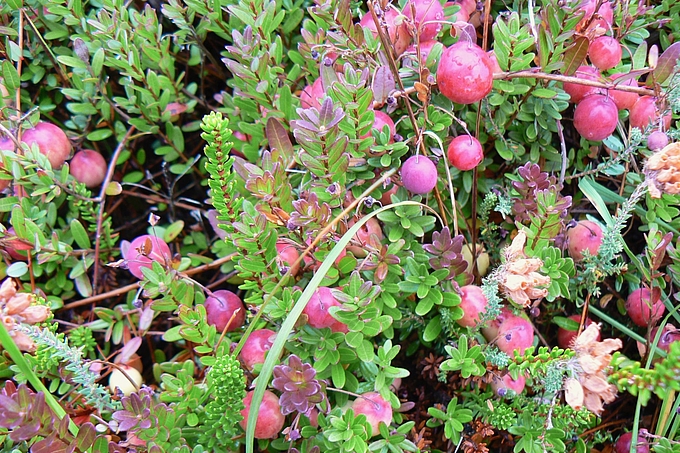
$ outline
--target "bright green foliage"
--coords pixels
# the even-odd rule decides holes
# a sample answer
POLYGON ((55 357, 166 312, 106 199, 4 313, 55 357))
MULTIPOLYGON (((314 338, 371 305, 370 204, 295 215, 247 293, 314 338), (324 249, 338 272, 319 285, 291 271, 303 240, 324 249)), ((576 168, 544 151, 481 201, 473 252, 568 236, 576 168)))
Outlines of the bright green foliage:
POLYGON ((461 408, 458 402, 458 398, 456 397, 449 402, 445 412, 439 408, 433 407, 429 408, 428 412, 433 418, 427 421, 427 426, 434 427, 444 424, 444 433, 446 437, 451 440, 454 444, 458 444, 462 432, 464 428, 463 424, 473 420, 473 415, 471 409, 461 408))
POLYGON ((208 393, 213 397, 205 406, 205 417, 202 421, 201 433, 198 443, 208 449, 228 450, 236 446, 234 439, 239 431, 238 424, 242 419, 240 412, 244 407, 243 400, 246 396, 245 387, 245 377, 238 361, 233 355, 223 352, 217 354, 216 360, 207 374, 208 393))

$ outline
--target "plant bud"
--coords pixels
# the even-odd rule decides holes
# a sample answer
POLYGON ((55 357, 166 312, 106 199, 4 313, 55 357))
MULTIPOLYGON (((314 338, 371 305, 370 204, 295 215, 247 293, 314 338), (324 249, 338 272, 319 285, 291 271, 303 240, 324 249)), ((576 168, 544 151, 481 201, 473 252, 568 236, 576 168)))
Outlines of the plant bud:
POLYGON ((16 288, 13 279, 5 279, 0 286, 0 300, 4 300, 6 301, 12 298, 16 293, 16 288))
POLYGON ((36 305, 26 308, 21 314, 24 321, 29 324, 34 324, 39 323, 44 321, 48 318, 51 313, 49 307, 40 305, 36 305))
POLYGON ((16 345, 21 351, 28 352, 33 352, 36 350, 36 346, 32 339, 27 335, 22 332, 16 331, 11 331, 10 333, 16 345))
POLYGON ((32 294, 26 293, 18 293, 8 301, 6 305, 6 313, 9 315, 14 315, 18 314, 22 312, 27 308, 28 308, 33 299, 32 294))

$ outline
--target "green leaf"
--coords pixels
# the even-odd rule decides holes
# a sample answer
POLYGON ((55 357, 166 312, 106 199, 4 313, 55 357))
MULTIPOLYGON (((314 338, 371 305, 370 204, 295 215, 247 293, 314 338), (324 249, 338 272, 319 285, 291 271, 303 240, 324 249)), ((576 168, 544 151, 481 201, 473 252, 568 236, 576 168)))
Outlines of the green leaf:
POLYGON ((58 61, 67 66, 75 68, 86 69, 87 67, 86 63, 79 58, 65 55, 60 55, 56 57, 58 61))
POLYGON ((423 340, 427 342, 433 341, 438 337, 442 330, 441 319, 438 317, 434 317, 436 318, 431 319, 425 329, 423 336, 423 340))
POLYGON ((114 132, 110 129, 106 129, 102 128, 103 129, 97 129, 91 132, 87 135, 87 139, 91 141, 101 141, 106 139, 112 136, 114 132))
POLYGON ((166 243, 172 242, 181 233, 183 229, 185 224, 183 220, 179 220, 174 222, 164 230, 163 239, 166 243))
POLYGON ((20 88, 20 78, 18 73, 16 69, 13 64, 8 60, 4 60, 2 64, 3 83, 6 89, 11 92, 16 90, 20 88))
POLYGON ((17 203, 19 202, 19 201, 18 197, 14 196, 8 196, 0 198, 0 212, 7 212, 11 211, 13 206, 17 203))
POLYGON ((28 273, 28 266, 26 262, 18 261, 13 263, 6 269, 6 273, 8 277, 18 278, 23 276, 28 273))
POLYGON ((550 89, 544 88, 538 88, 534 90, 532 94, 536 97, 540 98, 551 99, 557 96, 557 92, 550 89))
POLYGON ((633 68, 635 70, 644 68, 646 66, 648 45, 646 41, 642 41, 637 47, 634 53, 633 58, 633 68))
POLYGON ((77 219, 73 219, 70 223, 71 233, 77 245, 82 249, 87 249, 91 248, 91 243, 87 231, 77 219))

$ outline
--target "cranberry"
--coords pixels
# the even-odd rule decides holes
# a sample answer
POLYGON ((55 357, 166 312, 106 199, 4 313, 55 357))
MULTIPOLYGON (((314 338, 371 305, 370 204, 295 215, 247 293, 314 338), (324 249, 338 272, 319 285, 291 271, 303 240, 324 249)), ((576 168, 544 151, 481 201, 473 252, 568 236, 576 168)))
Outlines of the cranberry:
MULTIPOLYGON (((257 417, 254 435, 255 439, 269 439, 276 438, 281 431, 285 421, 285 416, 281 413, 281 409, 278 397, 271 391, 265 390, 261 403, 257 411, 257 417)), ((250 409, 254 391, 249 391, 243 401, 245 407, 240 412, 243 418, 240 422, 242 429, 246 432, 250 409)))
POLYGON ((402 183, 405 188, 411 192, 417 194, 426 194, 433 190, 437 183, 438 178, 437 169, 434 163, 427 157, 420 155, 415 155, 406 160, 402 165, 401 170, 402 183))
POLYGON ((492 88, 494 67, 487 53, 474 43, 461 40, 443 51, 437 71, 437 83, 442 94, 455 103, 464 104, 472 104, 479 101, 489 94, 492 88))
POLYGON ((655 288, 653 292, 648 289, 643 287, 633 291, 626 300, 625 307, 632 321, 637 325, 643 327, 647 327, 650 321, 656 321, 662 316, 665 311, 665 306, 660 298, 661 294, 659 289, 655 288))
POLYGON ((614 131, 618 123, 618 109, 612 100, 604 95, 596 94, 592 94, 583 99, 577 106, 574 113, 574 126, 581 136, 592 141, 600 141, 610 136, 614 131))
POLYGON ((455 321, 460 325, 467 327, 473 327, 479 323, 481 314, 485 312, 488 304, 488 300, 483 293, 480 287, 472 285, 462 286, 460 290, 461 296, 461 302, 459 306, 463 311, 463 317, 455 321))
POLYGON ((622 48, 618 40, 609 36, 600 36, 592 41, 589 47, 588 53, 592 64, 602 71, 613 68, 620 63, 622 55, 622 48))
MULTIPOLYGON (((636 127, 644 130, 647 126, 656 124, 660 117, 660 113, 656 104, 656 98, 649 96, 641 96, 633 106, 630 111, 630 123, 631 127, 636 127)), ((670 129, 671 119, 670 113, 663 117, 663 126, 664 130, 670 129)))
MULTIPOLYGON (((619 110, 630 109, 635 104, 639 97, 640 96, 636 93, 627 92, 615 89, 611 89, 609 94, 619 110)), ((616 85, 636 87, 639 85, 635 78, 628 78, 616 85)), ((612 81, 615 82, 626 74, 615 74, 611 76, 612 81)))
POLYGON ((71 143, 63 130, 51 123, 47 122, 39 122, 34 128, 28 129, 23 132, 21 141, 29 146, 36 144, 42 154, 48 158, 53 169, 58 169, 63 165, 70 154, 72 149, 71 143))
MULTIPOLYGON (((578 103, 590 94, 601 93, 601 89, 594 87, 583 85, 577 83, 565 82, 563 86, 565 92, 570 95, 571 102, 578 103)), ((580 66, 574 75, 576 77, 585 80, 590 80, 597 81, 600 77, 600 73, 598 69, 590 66, 580 66)))
POLYGON ((647 145, 648 149, 653 150, 658 150, 662 149, 669 144, 670 140, 667 134, 661 131, 656 131, 651 133, 648 137, 647 141, 647 145))
POLYGON ((163 265, 171 261, 172 254, 167 243, 158 237, 150 235, 142 235, 132 241, 127 249, 123 254, 129 271, 137 278, 142 279, 143 277, 142 268, 146 268, 151 269, 153 260, 163 265))
POLYGON ((276 334, 274 331, 267 329, 260 329, 252 331, 246 340, 240 353, 239 356, 247 369, 252 371, 255 365, 264 363, 266 354, 273 344, 276 334))
POLYGON ((361 414, 365 415, 372 429, 371 437, 379 434, 379 424, 382 422, 389 426, 392 420, 393 412, 390 403, 383 398, 378 392, 369 392, 362 395, 353 401, 352 409, 356 415, 361 414))
POLYGON ((307 315, 309 325, 317 329, 328 328, 335 332, 348 332, 347 326, 333 317, 329 312, 329 308, 335 306, 341 306, 341 303, 333 296, 330 288, 324 287, 319 287, 313 294, 308 303, 302 312, 307 315))
POLYGON ((226 290, 218 290, 208 297, 204 303, 208 324, 215 326, 218 332, 223 332, 228 323, 227 333, 238 329, 245 323, 246 315, 246 309, 241 299, 237 295, 230 291, 226 290))
POLYGON ((101 154, 93 150, 86 149, 77 152, 71 160, 69 166, 69 172, 77 181, 83 183, 89 188, 94 188, 100 186, 105 179, 108 168, 108 164, 101 154))
MULTIPOLYGON (((411 42, 411 37, 408 32, 406 25, 402 23, 397 24, 397 19, 400 15, 397 10, 393 8, 388 8, 384 13, 383 18, 387 27, 389 38, 393 45, 397 56, 402 54, 411 42)), ((359 25, 363 28, 367 28, 371 30, 374 36, 378 36, 378 33, 375 22, 370 11, 362 16, 359 25)))
POLYGON ((455 137, 448 146, 447 155, 450 163, 456 168, 462 171, 466 171, 471 170, 481 163, 484 157, 482 146, 476 138, 469 135, 460 135, 462 136, 455 137))
POLYGON ((502 351, 511 356, 517 351, 521 356, 525 350, 532 345, 534 336, 532 323, 528 319, 512 314, 510 314, 500 325, 498 329, 498 336, 496 342, 497 347, 502 351))
POLYGON ((405 16, 412 20, 419 33, 419 40, 424 41, 433 40, 442 28, 441 22, 444 18, 443 8, 439 0, 409 0, 404 7, 403 12, 405 16), (415 18, 413 15, 413 9, 415 9, 415 18))
POLYGON ((603 233, 601 228, 597 223, 587 220, 583 220, 578 222, 576 226, 568 229, 567 234, 569 255, 576 261, 581 261, 583 258, 583 253, 586 249, 592 256, 597 255, 598 251, 603 239, 603 233))
POLYGON ((324 98, 325 92, 322 81, 321 76, 315 80, 311 86, 306 86, 302 91, 300 95, 300 99, 301 105, 304 109, 315 107, 319 110, 321 107, 320 100, 324 98))
MULTIPOLYGON (((621 435, 617 441, 614 449, 616 453, 628 453, 630 452, 632 437, 632 432, 628 432, 621 435)), ((649 447, 644 437, 639 435, 638 440, 635 451, 638 453, 649 453, 649 447)))
MULTIPOLYGON (((559 327, 557 335, 557 342, 559 347, 565 349, 572 347, 573 342, 577 335, 577 330, 567 330, 561 327, 559 327)), ((575 321, 580 324, 581 315, 579 314, 575 314, 568 317, 570 319, 575 321)), ((587 328, 593 321, 588 317, 585 322, 584 328, 587 328)), ((597 341, 601 340, 600 339, 600 335, 598 331, 597 341)))

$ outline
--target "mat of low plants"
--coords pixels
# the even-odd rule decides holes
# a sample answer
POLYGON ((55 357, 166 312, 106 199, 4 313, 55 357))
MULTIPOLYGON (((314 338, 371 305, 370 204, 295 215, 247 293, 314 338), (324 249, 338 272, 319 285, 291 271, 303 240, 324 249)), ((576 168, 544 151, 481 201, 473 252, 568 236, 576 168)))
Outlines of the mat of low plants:
POLYGON ((677 304, 680 281, 680 74, 680 4, 672 0, 454 0, 4 0, 0 6, 0 443, 6 452, 295 452, 299 453, 522 452, 680 453, 680 315, 677 304))

